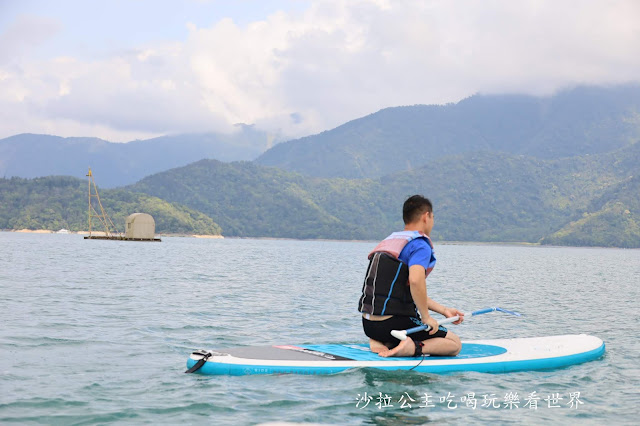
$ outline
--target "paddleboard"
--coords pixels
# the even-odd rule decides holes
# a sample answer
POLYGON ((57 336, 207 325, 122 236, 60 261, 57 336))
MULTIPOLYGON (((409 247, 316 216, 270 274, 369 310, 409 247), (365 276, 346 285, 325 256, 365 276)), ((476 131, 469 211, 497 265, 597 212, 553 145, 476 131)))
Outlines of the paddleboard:
POLYGON ((241 375, 264 374, 330 374, 356 368, 371 368, 385 370, 411 370, 424 373, 448 373, 464 371, 491 373, 503 373, 515 371, 556 369, 597 359, 604 354, 605 344, 597 337, 581 334, 544 337, 463 341, 461 353, 454 357, 427 356, 423 357, 397 357, 383 358, 370 351, 368 345, 351 344, 288 345, 240 347, 217 351, 199 350, 192 353, 187 362, 187 368, 192 369, 196 364, 200 364, 197 373, 213 375, 241 375))

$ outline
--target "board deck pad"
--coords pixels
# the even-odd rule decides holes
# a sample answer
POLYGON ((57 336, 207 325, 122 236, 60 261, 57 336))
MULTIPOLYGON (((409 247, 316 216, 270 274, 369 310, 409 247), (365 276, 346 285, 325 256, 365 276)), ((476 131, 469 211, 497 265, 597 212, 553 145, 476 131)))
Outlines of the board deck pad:
POLYGON ((604 354, 605 345, 599 338, 582 334, 531 338, 501 339, 463 342, 461 353, 454 357, 429 356, 421 357, 382 357, 370 351, 368 345, 358 344, 277 345, 273 346, 256 346, 232 348, 218 351, 201 350, 192 353, 187 362, 187 367, 191 368, 200 360, 208 354, 207 360, 197 372, 204 374, 224 374, 231 375, 288 373, 305 374, 332 374, 355 368, 376 368, 386 370, 411 370, 429 373, 447 373, 459 371, 475 371, 493 373, 560 368, 596 359, 604 354))
MULTIPOLYGON (((368 345, 361 344, 348 345, 329 344, 325 345, 303 345, 303 347, 313 351, 323 352, 353 360, 364 361, 377 361, 396 362, 399 360, 415 360, 421 358, 409 357, 392 357, 384 358, 375 353, 371 352, 368 345)), ((478 358, 498 355, 508 351, 503 347, 485 344, 468 343, 464 343, 461 351, 456 357, 429 357, 429 360, 460 359, 465 359, 478 358)))

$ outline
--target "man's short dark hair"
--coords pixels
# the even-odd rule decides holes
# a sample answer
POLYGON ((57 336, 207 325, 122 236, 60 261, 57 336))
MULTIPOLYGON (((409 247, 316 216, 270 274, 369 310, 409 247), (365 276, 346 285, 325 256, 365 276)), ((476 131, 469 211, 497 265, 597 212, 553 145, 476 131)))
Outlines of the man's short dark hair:
POLYGON ((405 224, 413 223, 417 220, 426 212, 432 213, 433 209, 432 204, 430 200, 421 195, 413 195, 406 200, 403 206, 403 220, 405 224))

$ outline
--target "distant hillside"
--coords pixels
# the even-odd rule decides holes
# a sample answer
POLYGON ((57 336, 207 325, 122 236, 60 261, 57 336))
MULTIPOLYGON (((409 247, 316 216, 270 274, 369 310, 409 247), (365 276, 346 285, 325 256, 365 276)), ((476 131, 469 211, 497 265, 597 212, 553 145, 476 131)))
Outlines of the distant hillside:
MULTIPOLYGON (((188 206, 215 218, 225 231, 225 235, 306 238, 377 239, 402 226, 400 210, 402 202, 409 195, 421 193, 431 198, 435 205, 436 223, 433 235, 436 240, 469 241, 522 241, 533 242, 562 243, 552 235, 589 213, 618 202, 626 206, 631 223, 640 221, 640 210, 637 205, 638 193, 634 191, 632 176, 640 176, 640 144, 635 144, 610 153, 552 160, 493 153, 470 153, 444 158, 408 172, 387 176, 381 179, 348 180, 315 178, 249 163, 224 163, 206 160, 148 177, 129 188, 188 206)), ((640 247, 640 238, 634 234, 633 226, 629 225, 603 245, 640 247)), ((596 240, 576 240, 579 244, 592 245, 596 240)))
MULTIPOLYGON (((31 179, 14 178, 8 179, 0 179, 0 229, 38 229, 58 230, 63 228, 73 231, 88 231, 88 220, 87 213, 88 203, 87 182, 71 177, 57 177, 31 179)), ((125 219, 130 214, 137 212, 149 213, 154 217, 157 233, 199 234, 204 235, 220 235, 221 229, 211 218, 189 208, 176 204, 170 203, 148 195, 120 190, 100 190, 100 197, 103 205, 117 228, 116 232, 124 232, 125 219)), ((94 225, 94 230, 103 230, 98 226, 94 225)))
MULTIPOLYGON (((146 193, 168 200, 181 203, 215 218, 223 229, 226 236, 263 237, 359 239, 369 235, 364 227, 367 223, 360 223, 355 217, 348 221, 342 220, 326 209, 334 207, 351 212, 361 210, 355 206, 357 200, 350 202, 336 195, 348 191, 350 182, 338 182, 335 189, 324 187, 328 196, 336 196, 339 200, 328 201, 316 197, 313 190, 314 184, 313 179, 274 168, 268 168, 248 162, 224 163, 214 160, 202 160, 191 165, 171 170, 148 177, 126 189, 146 193)), ((370 183, 353 183, 368 198, 371 192, 370 183)))
MULTIPOLYGON (((435 206, 436 225, 432 234, 435 240, 464 241, 522 241, 547 244, 640 247, 640 142, 610 153, 552 160, 500 153, 468 153, 444 158, 411 171, 374 179, 314 178, 248 162, 225 163, 214 160, 205 160, 150 176, 132 186, 115 190, 101 190, 101 198, 116 224, 124 224, 124 217, 140 210, 156 217, 158 232, 175 233, 216 234, 220 232, 219 222, 226 236, 352 239, 377 239, 401 227, 401 204, 407 196, 420 192, 431 198, 435 206)), ((32 179, 0 179, 0 229, 86 229, 86 182, 67 176, 32 179)))
POLYGON ((206 158, 214 158, 224 161, 253 160, 269 146, 269 138, 265 133, 257 131, 250 126, 241 126, 239 131, 233 135, 217 134, 191 134, 161 137, 147 140, 124 143, 113 143, 95 138, 63 138, 55 136, 23 134, 0 140, 0 177, 18 177, 29 178, 56 175, 83 177, 90 166, 94 171, 98 184, 106 188, 120 186, 133 183, 148 175, 194 162, 206 158))
MULTIPOLYGON (((416 170, 383 178, 389 187, 388 200, 399 204, 406 193, 398 190, 412 188, 429 195, 437 206, 436 223, 433 236, 438 239, 464 241, 518 241, 537 242, 581 217, 584 212, 591 211, 596 200, 633 175, 640 175, 640 144, 636 144, 611 153, 553 160, 543 160, 530 157, 488 153, 470 153, 444 159, 416 170)), ((640 209, 632 209, 633 214, 640 219, 640 209)), ((612 200, 622 198, 620 193, 611 195, 612 200)), ((640 195, 631 193, 631 197, 640 195)), ((640 245, 640 239, 635 243, 640 245)))
POLYGON ((640 248, 640 175, 636 175, 614 186, 603 194, 592 201, 587 209, 579 219, 571 222, 558 231, 542 239, 542 244, 586 246, 613 246, 627 248, 640 248))
POLYGON ((626 85, 608 88, 581 87, 561 92, 552 97, 542 98, 518 95, 475 95, 456 104, 440 106, 417 105, 385 109, 376 113, 347 123, 333 130, 276 145, 256 159, 258 163, 318 177, 375 178, 405 170, 411 170, 444 157, 478 151, 489 151, 551 159, 609 152, 640 140, 640 85, 626 85))

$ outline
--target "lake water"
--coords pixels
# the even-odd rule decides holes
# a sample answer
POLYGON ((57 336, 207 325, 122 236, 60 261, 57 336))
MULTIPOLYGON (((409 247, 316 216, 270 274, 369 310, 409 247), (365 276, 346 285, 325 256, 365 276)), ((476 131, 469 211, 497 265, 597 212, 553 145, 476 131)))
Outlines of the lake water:
POLYGON ((482 245, 435 245, 438 263, 428 282, 431 298, 466 311, 495 305, 525 313, 522 319, 494 313, 474 318, 452 329, 464 339, 520 337, 586 333, 601 337, 607 345, 606 355, 599 360, 554 371, 496 374, 468 373, 434 375, 411 372, 383 372, 364 369, 326 376, 270 375, 266 376, 220 377, 184 374, 187 357, 193 349, 251 345, 365 342, 356 308, 368 253, 375 243, 273 240, 166 238, 160 243, 88 241, 77 235, 0 233, 0 424, 134 424, 138 423, 242 425, 276 422, 369 425, 425 424, 539 423, 546 420, 556 424, 637 424, 640 404, 640 343, 637 335, 640 309, 640 250, 482 245), (517 393, 520 404, 510 409, 504 404, 508 395, 517 393), (524 405, 534 391, 540 398, 536 409, 524 405), (485 394, 501 408, 482 406, 485 394), (430 395, 434 407, 424 408, 424 394, 430 395), (579 403, 570 404, 570 395, 579 393, 579 403), (373 397, 368 405, 363 404, 365 394, 373 397), (382 396, 393 406, 384 406, 382 396))

